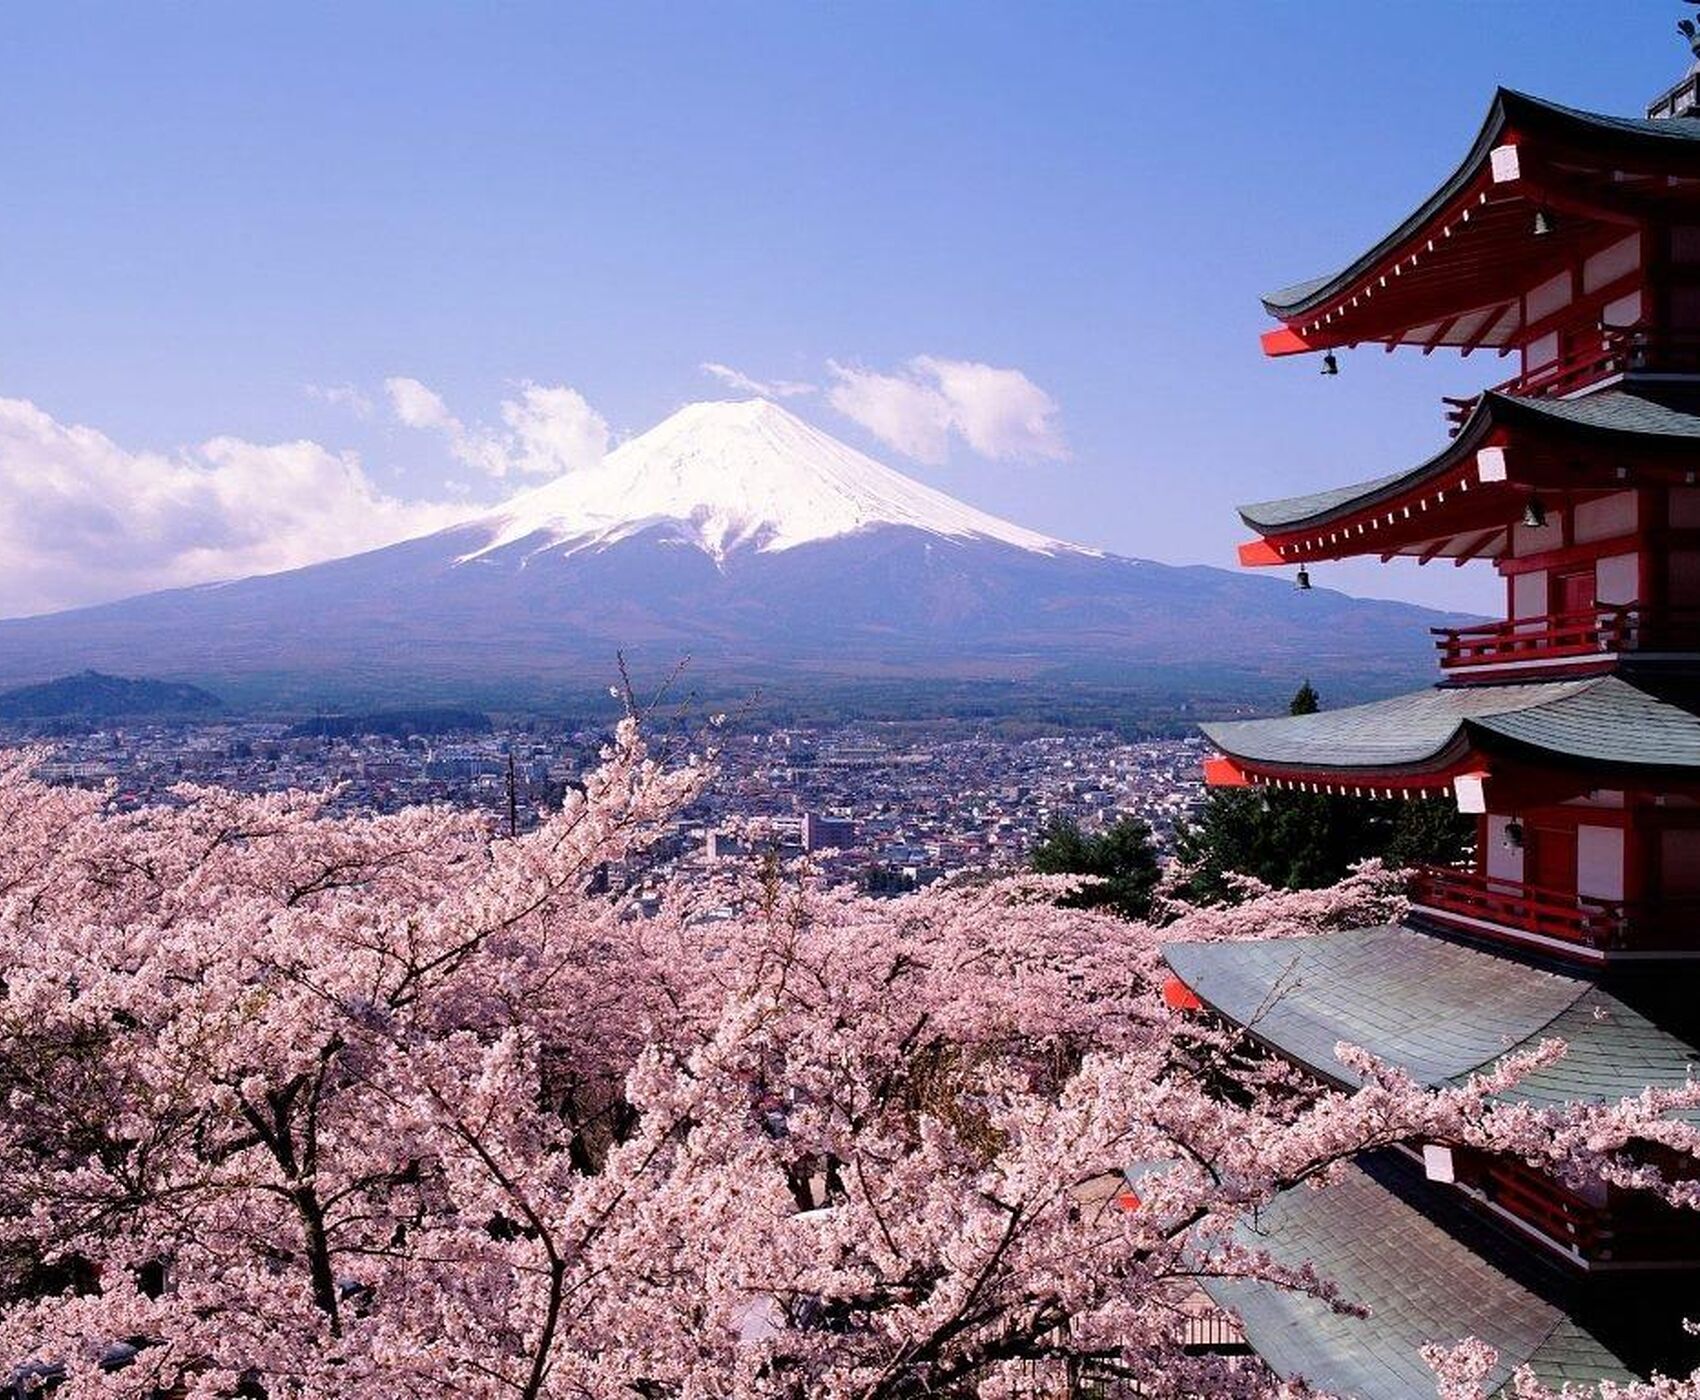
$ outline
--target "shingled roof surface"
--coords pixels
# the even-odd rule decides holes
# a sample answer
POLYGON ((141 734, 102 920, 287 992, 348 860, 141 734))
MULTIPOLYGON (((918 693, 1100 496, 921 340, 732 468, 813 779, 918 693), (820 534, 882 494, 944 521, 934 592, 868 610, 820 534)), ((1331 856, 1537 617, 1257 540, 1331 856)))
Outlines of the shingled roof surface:
POLYGON ((1339 1181, 1317 1191, 1302 1186, 1283 1193, 1238 1232, 1243 1241, 1294 1267, 1308 1261, 1347 1298, 1370 1309, 1369 1318, 1342 1316, 1314 1299, 1255 1282, 1211 1279, 1202 1284, 1215 1303, 1237 1314, 1251 1347, 1284 1379, 1303 1378, 1322 1390, 1366 1400, 1433 1400, 1436 1379, 1419 1354, 1422 1344, 1478 1337, 1496 1348, 1499 1360, 1488 1386, 1504 1387, 1515 1368, 1526 1363, 1550 1386, 1634 1380, 1633 1372, 1598 1339, 1571 1320, 1563 1309, 1515 1280, 1390 1188, 1383 1174, 1354 1165, 1339 1181))
POLYGON ((1472 147, 1458 168, 1396 229, 1338 273, 1310 279, 1270 293, 1262 301, 1273 316, 1290 319, 1320 306, 1414 235, 1468 186, 1505 130, 1513 125, 1525 136, 1546 132, 1561 140, 1605 145, 1625 154, 1644 152, 1660 160, 1670 160, 1673 148, 1700 148, 1700 120, 1689 118, 1641 119, 1589 113, 1503 88, 1498 90, 1472 147))
POLYGON ((1433 457, 1408 470, 1324 491, 1239 506, 1241 520, 1257 531, 1277 533, 1324 524, 1400 495, 1427 480, 1445 474, 1474 453, 1482 437, 1494 426, 1524 427, 1622 441, 1626 449, 1645 439, 1700 442, 1700 416, 1689 396, 1644 388, 1611 388, 1572 400, 1520 397, 1489 392, 1484 394, 1461 432, 1433 457))
POLYGON ((1548 755, 1607 765, 1700 770, 1700 718, 1690 709, 1613 675, 1569 681, 1485 687, 1434 688, 1364 705, 1303 715, 1203 724, 1202 731, 1224 753, 1246 762, 1294 769, 1388 771, 1434 766, 1475 742, 1491 748, 1495 741, 1527 746, 1548 755))
POLYGON ((1174 973, 1206 1004, 1287 1058, 1337 1082, 1356 1084, 1356 1076, 1334 1056, 1338 1042, 1359 1045, 1431 1088, 1455 1084, 1504 1057, 1554 1038, 1565 1040, 1567 1053, 1552 1065, 1528 1075, 1508 1097, 1542 1105, 1575 1102, 1610 1102, 1639 1093, 1648 1085, 1675 1087, 1686 1083, 1700 1053, 1627 1004, 1590 983, 1395 924, 1289 939, 1164 945, 1163 954, 1174 973))

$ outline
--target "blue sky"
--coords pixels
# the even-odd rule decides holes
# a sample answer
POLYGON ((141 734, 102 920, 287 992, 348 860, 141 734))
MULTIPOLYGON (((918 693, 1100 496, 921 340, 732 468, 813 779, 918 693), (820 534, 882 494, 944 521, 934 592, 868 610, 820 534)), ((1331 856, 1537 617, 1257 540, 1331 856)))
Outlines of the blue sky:
MULTIPOLYGON (((684 401, 729 393, 701 364, 830 389, 858 373, 936 389, 920 358, 1009 369, 1055 410, 1026 442, 956 434, 915 460, 838 410, 824 391, 786 399, 804 417, 925 480, 1042 531, 1127 554, 1228 565, 1241 532, 1231 506, 1409 466, 1443 440, 1440 398, 1506 377, 1506 361, 1359 351, 1329 380, 1311 362, 1261 359, 1258 292, 1333 268, 1397 222, 1462 156, 1498 82, 1598 110, 1633 113, 1684 70, 1676 3, 1464 3, 852 3, 78 4, 13 7, 0 60, 0 395, 12 408, 0 455, 0 615, 359 545, 364 504, 398 530, 415 503, 489 499, 539 479, 481 469, 467 443, 513 441, 525 386, 563 386, 616 437, 646 428, 684 401), (427 385, 441 413, 397 421, 386 380, 427 385), (269 509, 295 543, 271 553, 269 509), (302 523, 316 492, 335 521, 302 523)), ((1488 570, 1319 569, 1319 584, 1491 608, 1498 590, 1488 570)))

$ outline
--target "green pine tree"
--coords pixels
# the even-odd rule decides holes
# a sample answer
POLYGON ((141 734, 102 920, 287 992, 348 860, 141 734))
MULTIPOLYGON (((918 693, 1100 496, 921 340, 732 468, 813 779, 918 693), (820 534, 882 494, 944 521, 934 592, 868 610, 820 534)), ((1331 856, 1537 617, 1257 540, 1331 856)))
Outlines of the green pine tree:
POLYGON ((1079 874, 1099 877, 1102 883, 1086 888, 1064 902, 1071 907, 1107 909, 1131 920, 1147 917, 1160 872, 1148 825, 1139 819, 1125 816, 1098 834, 1085 835, 1076 823, 1059 817, 1048 824, 1028 858, 1032 870, 1041 874, 1079 874))
MULTIPOLYGON (((1196 817, 1177 832, 1176 854, 1190 873, 1180 892, 1190 900, 1219 903, 1234 898, 1230 875, 1249 875, 1269 885, 1288 889, 1317 888, 1338 882, 1360 861, 1379 856, 1394 864, 1449 863, 1467 851, 1476 831, 1472 820, 1457 813, 1450 803, 1430 800, 1388 801, 1268 789, 1211 789, 1196 817)), ((1308 679, 1291 698, 1289 714, 1317 713, 1320 696, 1308 679)))

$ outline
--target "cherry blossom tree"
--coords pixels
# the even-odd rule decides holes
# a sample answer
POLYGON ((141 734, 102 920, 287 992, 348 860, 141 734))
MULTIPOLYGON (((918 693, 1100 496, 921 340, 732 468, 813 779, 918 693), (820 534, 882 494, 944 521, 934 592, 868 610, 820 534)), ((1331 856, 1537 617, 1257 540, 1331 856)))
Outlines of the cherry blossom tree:
MULTIPOLYGON (((1644 1166, 1643 1144, 1691 1155, 1700 1143, 1671 1110, 1700 1104, 1700 1091, 1664 1091, 1624 1105, 1537 1110, 1504 1097, 1523 1073, 1563 1052, 1555 1043, 1440 1093, 1343 1046, 1364 1087, 1340 1094, 1239 1054, 1229 1035, 1178 1017, 1161 998, 1161 938, 1273 936, 1388 917, 1397 902, 1388 875, 1370 868, 1335 891, 1258 895, 1228 910, 1167 909, 1168 930, 1058 905, 1071 880, 1027 876, 873 901, 771 862, 666 887, 658 912, 594 889, 599 868, 633 858, 710 779, 710 763, 655 758, 627 719, 585 787, 535 832, 510 840, 475 816, 428 808, 390 816, 331 816, 320 794, 253 796, 185 786, 165 806, 119 813, 103 795, 40 785, 31 752, 0 761, 0 1367, 55 1374, 66 1396, 766 1398, 839 1400, 995 1393, 1021 1367, 1093 1363, 1155 1395, 1276 1393, 1255 1361, 1187 1354, 1181 1325, 1200 1274, 1259 1278, 1333 1299, 1328 1282, 1236 1243, 1234 1224, 1278 1191, 1321 1179, 1362 1149, 1413 1139, 1512 1153, 1565 1177, 1605 1177, 1693 1205, 1693 1187, 1644 1166)), ((1469 1363, 1436 1355, 1442 1384, 1468 1384, 1469 1363)))

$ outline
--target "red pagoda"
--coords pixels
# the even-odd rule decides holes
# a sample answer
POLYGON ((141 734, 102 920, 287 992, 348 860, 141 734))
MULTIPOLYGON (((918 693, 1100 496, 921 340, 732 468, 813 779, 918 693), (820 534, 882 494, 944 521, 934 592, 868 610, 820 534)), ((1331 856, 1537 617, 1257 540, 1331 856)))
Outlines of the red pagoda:
MULTIPOLYGON (((1416 871, 1405 922, 1292 941, 1169 945, 1169 966, 1205 1007, 1324 1081, 1351 1083, 1332 1048, 1348 1040, 1438 1087, 1555 1035, 1570 1051, 1516 1091, 1534 1102, 1619 1099, 1654 1084, 1683 1084, 1700 1054, 1700 742, 1700 63, 1641 120, 1591 114, 1502 89, 1461 165, 1398 227, 1339 272, 1269 295, 1268 355, 1320 354, 1332 374, 1337 350, 1368 345, 1512 356, 1518 372, 1490 391, 1445 402, 1445 444, 1425 462, 1354 486, 1245 506, 1244 565, 1296 567, 1363 554, 1497 570, 1506 585, 1503 620, 1437 632, 1439 684, 1416 694, 1331 712, 1209 725, 1211 784, 1452 803, 1476 817, 1475 857, 1465 865, 1416 871)), ((1312 1261, 1373 1315, 1344 1319, 1310 1300, 1246 1284, 1210 1286, 1271 1367, 1334 1391, 1372 1398, 1434 1394, 1418 1345, 1476 1335, 1497 1346, 1504 1375, 1526 1363, 1550 1383, 1616 1378, 1692 1364, 1679 1323, 1700 1298, 1700 1221, 1612 1188, 1565 1186, 1519 1162, 1413 1145, 1364 1159, 1343 1183, 1284 1196, 1249 1229, 1274 1255, 1312 1261)))

